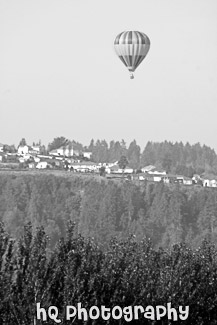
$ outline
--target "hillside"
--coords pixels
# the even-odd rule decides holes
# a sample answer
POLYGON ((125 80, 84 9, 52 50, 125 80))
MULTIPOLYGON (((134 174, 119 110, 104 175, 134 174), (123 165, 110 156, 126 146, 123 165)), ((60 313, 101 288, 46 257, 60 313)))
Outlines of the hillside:
POLYGON ((50 238, 50 248, 53 248, 58 238, 65 235, 66 224, 70 219, 76 223, 75 233, 93 237, 99 245, 105 247, 112 236, 120 238, 125 238, 131 233, 135 234, 138 241, 145 236, 151 239, 155 247, 170 247, 173 243, 185 241, 196 247, 204 237, 211 239, 215 244, 217 240, 217 190, 200 187, 186 187, 175 185, 168 186, 161 183, 159 184, 145 183, 142 187, 127 181, 116 182, 95 176, 79 176, 65 172, 45 171, 39 172, 27 171, 25 172, 0 172, 0 216, 8 232, 15 238, 19 237, 23 230, 23 225, 29 221, 33 224, 33 229, 42 224, 50 238))

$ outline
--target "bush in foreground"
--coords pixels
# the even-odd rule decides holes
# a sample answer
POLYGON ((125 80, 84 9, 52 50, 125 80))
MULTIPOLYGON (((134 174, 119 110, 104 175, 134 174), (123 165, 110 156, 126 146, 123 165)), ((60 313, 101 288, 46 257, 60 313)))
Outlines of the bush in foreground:
MULTIPOLYGON (((74 235, 74 224, 69 222, 66 238, 59 241, 54 251, 49 251, 47 245, 49 240, 43 228, 38 228, 33 237, 31 223, 25 226, 24 235, 17 241, 13 240, 5 231, 2 224, 0 228, 0 324, 6 325, 13 324, 56 324, 53 320, 42 321, 36 320, 36 302, 47 310, 51 305, 57 307, 59 313, 58 318, 62 320, 61 324, 71 324, 73 320, 66 321, 66 306, 81 303, 83 307, 88 309, 92 306, 105 306, 111 308, 118 305, 122 308, 129 306, 140 305, 144 307, 162 305, 166 306, 169 301, 178 312, 179 306, 189 306, 189 316, 187 320, 173 323, 180 324, 214 324, 217 317, 217 273, 216 248, 205 240, 199 249, 193 250, 182 244, 175 244, 171 250, 154 250, 149 240, 145 239, 137 243, 133 235, 126 240, 112 239, 107 250, 103 252, 92 239, 74 235)), ((110 319, 106 321, 101 319, 85 321, 74 319, 74 324, 99 324, 118 325, 127 323, 123 317, 119 320, 110 319)), ((132 321, 133 324, 155 324, 153 321, 141 317, 136 321, 132 321)), ((171 324, 166 317, 157 324, 171 324)))

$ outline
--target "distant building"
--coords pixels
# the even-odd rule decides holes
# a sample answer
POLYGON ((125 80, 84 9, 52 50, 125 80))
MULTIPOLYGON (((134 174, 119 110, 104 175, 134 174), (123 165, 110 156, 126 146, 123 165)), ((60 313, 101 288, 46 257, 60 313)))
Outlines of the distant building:
POLYGON ((208 177, 204 179, 203 179, 202 183, 203 181, 203 186, 206 187, 217 187, 217 180, 212 178, 208 178, 208 177))
POLYGON ((32 162, 28 164, 29 169, 34 169, 36 167, 36 163, 34 162, 32 162))
POLYGON ((72 147, 68 145, 69 146, 63 146, 57 149, 51 150, 49 153, 49 155, 56 156, 64 156, 69 157, 73 156, 74 152, 73 148, 72 147))
POLYGON ((193 180, 191 178, 187 177, 184 176, 183 179, 183 184, 186 185, 192 185, 193 184, 193 180))
POLYGON ((141 169, 142 173, 150 172, 152 170, 156 169, 156 167, 152 165, 147 165, 149 166, 146 166, 142 168, 141 169))
POLYGON ((147 172, 150 174, 157 175, 166 175, 166 171, 162 170, 159 170, 155 168, 147 172))
POLYGON ((33 155, 41 154, 40 153, 40 146, 32 146, 30 147, 29 148, 29 153, 33 155))
POLYGON ((184 182, 184 176, 180 175, 167 174, 165 175, 161 175, 161 178, 164 183, 169 184, 169 183, 172 184, 178 183, 179 184, 183 184, 184 182))
POLYGON ((128 167, 124 168, 126 169, 121 169, 118 165, 114 165, 110 167, 106 167, 106 172, 111 173, 124 174, 122 173, 127 174, 132 174, 134 170, 132 168, 128 167))
POLYGON ((153 177, 153 181, 155 182, 159 182, 162 181, 162 175, 160 174, 150 174, 149 172, 149 175, 153 177))
POLYGON ((25 155, 29 153, 29 146, 25 145, 23 146, 19 145, 18 148, 17 153, 20 155, 25 155))
POLYGON ((40 162, 40 158, 38 157, 34 157, 34 161, 37 163, 40 162))
POLYGON ((84 159, 85 158, 86 158, 90 160, 91 156, 92 156, 92 152, 83 152, 84 159))
POLYGON ((96 163, 90 162, 86 161, 88 162, 72 163, 71 162, 71 167, 74 171, 83 172, 94 171, 98 171, 99 167, 96 163))
POLYGON ((48 166, 48 162, 46 161, 40 161, 36 166, 37 169, 46 169, 48 166))

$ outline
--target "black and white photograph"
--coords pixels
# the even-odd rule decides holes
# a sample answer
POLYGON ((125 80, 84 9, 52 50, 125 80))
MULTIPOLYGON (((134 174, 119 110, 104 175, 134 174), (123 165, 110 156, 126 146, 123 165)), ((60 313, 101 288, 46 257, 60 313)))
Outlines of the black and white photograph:
POLYGON ((0 309, 0 325, 104 325, 159 325, 217 325, 217 62, 217 0, 91 0, 0 0, 0 309))

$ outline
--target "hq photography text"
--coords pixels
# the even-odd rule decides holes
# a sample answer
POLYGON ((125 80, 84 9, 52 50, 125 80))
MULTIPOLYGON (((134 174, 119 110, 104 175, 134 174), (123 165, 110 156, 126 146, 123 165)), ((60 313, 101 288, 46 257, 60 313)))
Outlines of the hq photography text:
MULTIPOLYGON (((123 308, 119 306, 114 306, 113 308, 109 308, 105 306, 97 307, 99 306, 93 306, 88 309, 84 308, 81 303, 77 303, 77 306, 66 306, 65 313, 65 320, 69 321, 73 321, 76 319, 86 321, 90 319, 95 320, 97 319, 108 320, 111 318, 115 320, 119 320, 123 317, 126 322, 129 322, 143 318, 154 321, 159 320, 166 317, 170 320, 174 321, 183 320, 183 321, 187 319, 189 315, 189 306, 179 306, 178 310, 172 307, 170 302, 166 306, 160 305, 154 307, 150 305, 145 307, 140 305, 136 306, 127 306, 123 308)), ((59 317, 59 312, 57 306, 51 306, 46 309, 46 308, 41 307, 40 303, 36 303, 36 312, 37 320, 46 321, 50 319, 54 321, 54 323, 60 323, 63 321, 59 317)))

